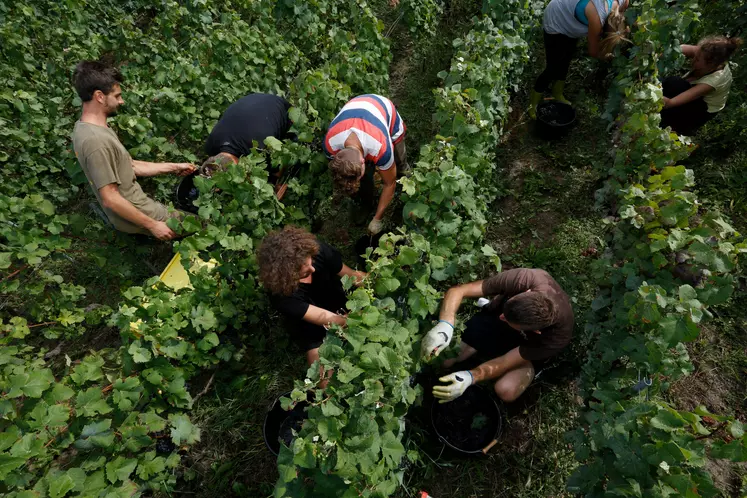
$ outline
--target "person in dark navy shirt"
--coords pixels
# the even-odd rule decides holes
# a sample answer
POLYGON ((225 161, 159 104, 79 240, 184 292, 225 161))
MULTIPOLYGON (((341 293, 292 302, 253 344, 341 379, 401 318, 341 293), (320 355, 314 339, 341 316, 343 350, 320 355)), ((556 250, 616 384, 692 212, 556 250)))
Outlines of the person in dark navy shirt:
MULTIPOLYGON (((217 168, 230 163, 237 163, 239 158, 250 153, 256 146, 258 150, 265 150, 264 140, 271 136, 280 140, 293 137, 288 133, 292 124, 287 113, 291 105, 284 98, 270 94, 254 93, 243 97, 228 107, 212 130, 204 146, 205 153, 210 156, 203 164, 203 170, 210 167, 217 168)), ((280 199, 284 193, 286 185, 276 185, 276 191, 280 199)), ((276 184, 283 171, 271 172, 271 178, 276 184)))

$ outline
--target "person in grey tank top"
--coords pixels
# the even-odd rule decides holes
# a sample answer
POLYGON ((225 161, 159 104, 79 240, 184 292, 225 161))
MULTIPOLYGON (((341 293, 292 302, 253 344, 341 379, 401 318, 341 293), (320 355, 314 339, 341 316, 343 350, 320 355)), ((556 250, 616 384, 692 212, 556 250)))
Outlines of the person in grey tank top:
POLYGON ((589 55, 600 60, 605 60, 611 57, 616 46, 625 40, 629 31, 623 12, 629 6, 629 0, 552 0, 545 10, 543 24, 546 67, 537 79, 531 93, 529 115, 536 120, 536 109, 546 91, 551 88, 553 98, 559 102, 570 104, 563 94, 566 76, 579 38, 587 37, 589 55))

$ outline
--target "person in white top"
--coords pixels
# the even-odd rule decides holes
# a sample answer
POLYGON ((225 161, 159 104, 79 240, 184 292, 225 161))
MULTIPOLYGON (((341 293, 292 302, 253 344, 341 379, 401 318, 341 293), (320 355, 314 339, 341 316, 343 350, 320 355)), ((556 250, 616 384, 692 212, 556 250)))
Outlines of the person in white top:
POLYGON ((661 128, 671 127, 672 131, 682 135, 692 135, 725 107, 732 82, 732 75, 728 61, 742 43, 741 38, 730 38, 723 36, 712 36, 702 40, 696 45, 681 45, 682 54, 691 59, 691 69, 684 77, 670 76, 663 81, 664 106, 661 112, 661 128))
POLYGON ((543 20, 544 43, 546 60, 546 68, 537 79, 531 92, 529 114, 532 119, 536 119, 536 109, 543 97, 543 93, 552 87, 552 95, 555 100, 566 104, 570 104, 563 94, 565 80, 576 49, 577 39, 587 38, 589 55, 602 61, 611 57, 616 46, 625 40, 629 32, 623 12, 629 5, 629 0, 551 0, 545 10, 543 20))

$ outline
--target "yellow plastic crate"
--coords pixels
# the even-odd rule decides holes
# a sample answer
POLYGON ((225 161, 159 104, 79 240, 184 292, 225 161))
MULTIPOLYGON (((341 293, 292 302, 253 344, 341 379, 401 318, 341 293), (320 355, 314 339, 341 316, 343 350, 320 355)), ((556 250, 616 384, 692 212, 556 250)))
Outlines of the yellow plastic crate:
MULTIPOLYGON (((174 290, 178 290, 184 288, 192 288, 188 273, 181 263, 180 253, 176 253, 159 276, 159 279, 165 284, 174 290)), ((206 262, 194 255, 192 258, 192 268, 195 269, 206 267, 210 270, 214 268, 218 264, 216 260, 212 259, 206 262)), ((131 330, 137 334, 142 320, 138 319, 137 321, 130 323, 131 330)), ((143 301, 142 305, 146 307, 150 304, 143 301)))
MULTIPOLYGON (((162 282, 173 289, 178 290, 182 288, 191 288, 191 286, 188 273, 181 263, 180 253, 176 253, 172 259, 168 264, 159 277, 162 282)), ((200 259, 196 256, 192 256, 192 268, 198 269, 204 267, 212 269, 218 264, 214 258, 207 262, 200 259)))

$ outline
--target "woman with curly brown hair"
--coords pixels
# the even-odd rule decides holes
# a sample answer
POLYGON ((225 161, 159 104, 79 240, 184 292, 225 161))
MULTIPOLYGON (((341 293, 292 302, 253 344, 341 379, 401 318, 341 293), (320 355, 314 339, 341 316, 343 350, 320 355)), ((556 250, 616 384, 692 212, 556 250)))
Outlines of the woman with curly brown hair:
POLYGON ((364 204, 372 204, 374 197, 374 173, 378 172, 382 180, 383 186, 373 218, 368 226, 369 233, 376 236, 383 228, 382 218, 395 193, 398 169, 403 173, 406 167, 406 153, 404 139, 406 127, 393 103, 388 99, 379 95, 369 94, 355 97, 346 103, 330 125, 324 141, 325 152, 330 159, 329 167, 336 187, 346 195, 351 196, 357 193, 364 204))
POLYGON ((344 326, 346 322, 346 306, 347 298, 342 286, 341 276, 352 276, 359 285, 368 274, 353 270, 342 262, 340 252, 318 239, 313 234, 294 226, 287 226, 282 230, 269 233, 262 242, 258 250, 258 259, 261 281, 270 294, 270 300, 274 307, 288 318, 290 334, 304 350, 309 366, 319 358, 318 349, 327 333, 327 327, 332 324, 344 326))
POLYGON ((692 135, 725 107, 732 83, 732 76, 728 60, 742 44, 741 38, 729 38, 722 36, 712 36, 702 40, 696 45, 681 45, 682 54, 691 59, 691 69, 684 77, 670 76, 663 81, 664 107, 661 113, 661 128, 671 127, 676 133, 683 135, 692 135))

